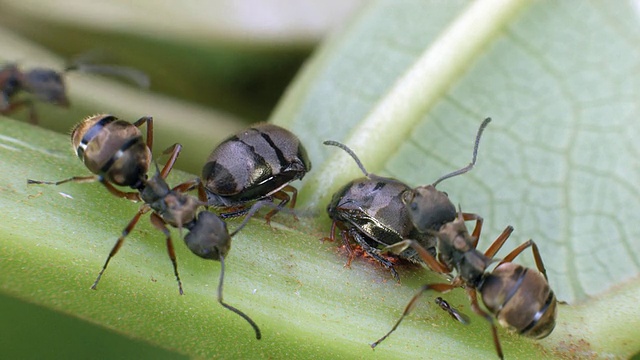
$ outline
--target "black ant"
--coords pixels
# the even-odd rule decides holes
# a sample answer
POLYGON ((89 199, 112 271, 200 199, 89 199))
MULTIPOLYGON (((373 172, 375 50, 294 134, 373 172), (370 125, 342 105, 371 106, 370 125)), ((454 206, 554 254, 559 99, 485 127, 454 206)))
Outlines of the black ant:
POLYGON ((99 73, 120 76, 131 80, 141 87, 148 87, 149 81, 145 74, 132 68, 110 65, 84 64, 78 60, 61 71, 48 68, 34 68, 22 71, 16 64, 10 63, 0 67, 0 114, 8 115, 24 107, 28 108, 30 123, 38 124, 38 118, 35 106, 35 100, 62 107, 68 107, 70 103, 67 94, 65 82, 63 78, 66 73, 72 71, 78 71, 90 73, 99 73), (23 93, 28 97, 19 97, 23 93))
POLYGON ((90 176, 76 176, 56 182, 31 180, 27 180, 28 184, 60 185, 69 182, 91 182, 100 181, 113 195, 131 200, 144 202, 134 217, 125 228, 121 236, 117 241, 92 287, 95 289, 110 260, 123 244, 124 239, 133 229, 142 215, 153 209, 151 221, 154 226, 165 233, 167 237, 167 249, 174 268, 174 273, 178 282, 180 295, 183 293, 182 286, 178 273, 174 249, 166 223, 179 228, 193 219, 199 201, 178 195, 190 188, 197 186, 196 180, 179 185, 170 192, 167 184, 156 179, 165 179, 173 167, 181 149, 181 144, 175 144, 163 152, 171 155, 169 160, 152 181, 147 181, 147 173, 150 166, 153 143, 153 117, 142 117, 133 124, 110 115, 95 115, 86 118, 73 128, 71 136, 72 145, 77 155, 94 175, 90 176), (147 124, 147 134, 145 143, 139 128, 142 124, 147 124), (136 192, 123 192, 112 184, 131 187, 136 192), (191 201, 190 205, 183 203, 177 208, 176 201, 191 201))
POLYGON ((100 272, 91 288, 95 290, 111 259, 122 246, 127 235, 132 231, 142 215, 153 209, 150 219, 153 226, 165 234, 168 253, 172 262, 180 294, 183 294, 182 284, 178 273, 176 257, 170 232, 166 225, 170 225, 179 229, 185 228, 190 231, 185 237, 185 241, 191 252, 203 258, 221 261, 221 278, 218 290, 218 300, 223 306, 239 315, 249 322, 255 330, 257 339, 261 337, 259 328, 250 318, 239 310, 223 302, 222 297, 222 284, 224 273, 224 258, 230 248, 230 238, 235 235, 263 204, 259 202, 249 211, 244 223, 230 235, 225 223, 215 215, 205 211, 196 214, 198 208, 207 204, 184 193, 199 186, 199 179, 194 179, 170 188, 164 180, 172 168, 181 150, 180 144, 175 144, 164 153, 171 153, 170 161, 149 180, 146 176, 151 156, 152 138, 152 118, 143 118, 132 124, 109 115, 97 115, 86 119, 73 130, 72 141, 78 155, 96 176, 74 177, 56 182, 28 180, 28 184, 45 184, 58 185, 69 182, 101 181, 114 195, 136 201, 140 200, 144 203, 125 228, 112 249, 100 272), (138 127, 147 122, 147 143, 143 142, 138 127), (121 192, 110 183, 134 188, 138 192, 121 192))
POLYGON ((438 259, 414 240, 406 240, 388 247, 389 251, 400 252, 409 247, 415 249, 427 265, 438 273, 450 275, 455 268, 457 274, 451 283, 425 284, 409 302, 400 318, 389 332, 370 346, 374 348, 387 338, 410 312, 421 295, 425 292, 431 290, 444 293, 459 287, 464 288, 470 300, 472 310, 490 323, 497 355, 502 359, 503 354, 492 314, 501 325, 524 336, 540 339, 549 335, 555 327, 555 320, 557 313, 557 300, 548 283, 546 271, 537 246, 533 240, 529 240, 516 248, 503 258, 491 272, 486 271, 490 264, 498 260, 494 258, 514 230, 509 225, 483 254, 476 249, 482 226, 483 220, 479 215, 458 212, 456 219, 442 226, 439 231, 433 232, 438 238, 438 259), (512 262, 520 253, 531 246, 538 272, 513 263, 512 262), (476 220, 476 225, 471 236, 469 234, 464 221, 476 220), (481 297, 483 302, 489 313, 480 308, 477 298, 478 293, 481 297))

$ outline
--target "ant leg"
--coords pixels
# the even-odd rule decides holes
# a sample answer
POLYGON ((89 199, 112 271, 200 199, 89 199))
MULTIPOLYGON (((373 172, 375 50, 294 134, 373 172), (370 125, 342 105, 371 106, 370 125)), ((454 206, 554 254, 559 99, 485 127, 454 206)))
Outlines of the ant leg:
POLYGON ((224 256, 220 255, 220 259, 221 267, 220 275, 218 289, 218 302, 224 307, 240 316, 248 322, 253 328, 255 332, 256 339, 261 340, 261 332, 259 328, 255 322, 247 315, 238 309, 230 305, 226 304, 223 300, 223 291, 224 271, 225 267, 224 260, 224 256))
POLYGON ((180 295, 183 295, 183 290, 181 281, 178 273, 176 256, 175 251, 173 246, 170 232, 166 226, 164 221, 158 214, 154 212, 150 217, 151 222, 154 226, 165 234, 166 238, 166 244, 168 253, 171 261, 173 265, 174 271, 175 276, 178 283, 180 295))
POLYGON ((523 251, 529 247, 531 247, 535 261, 538 271, 542 273, 546 280, 548 280, 545 267, 543 262, 538 248, 535 242, 531 239, 526 242, 522 244, 510 252, 498 265, 505 263, 510 262, 516 257, 523 251))
POLYGON ((184 182, 172 188, 172 190, 181 193, 185 193, 200 187, 201 182, 199 178, 194 178, 194 179, 184 182))
POLYGON ((119 190, 112 185, 107 181, 96 175, 91 176, 76 176, 66 179, 54 182, 48 181, 42 181, 27 179, 27 184, 59 185, 69 182, 82 183, 88 183, 98 181, 104 185, 109 192, 113 195, 117 197, 124 198, 136 202, 140 201, 139 192, 124 192, 119 190))
POLYGON ((50 181, 42 181, 27 179, 27 184, 32 184, 55 185, 60 185, 68 182, 85 183, 99 181, 99 176, 93 175, 91 176, 76 176, 66 179, 54 182, 50 181))
POLYGON ((348 230, 349 235, 359 244, 368 255, 372 257, 385 267, 390 270, 392 275, 397 282, 401 282, 398 274, 394 267, 392 262, 382 257, 377 250, 370 246, 366 241, 364 237, 360 234, 356 228, 352 228, 348 230))
POLYGON ((418 254, 424 262, 428 265, 430 269, 436 272, 443 274, 449 274, 452 270, 438 260, 422 246, 415 240, 408 239, 386 247, 383 251, 390 251, 394 253, 398 254, 405 250, 408 247, 412 247, 418 254))
POLYGON ((164 179, 168 176, 169 173, 172 169, 181 151, 182 147, 180 143, 176 143, 164 150, 162 154, 165 155, 170 154, 170 158, 164 166, 160 174, 161 178, 164 179))
MULTIPOLYGON (((204 185, 202 182, 200 182, 197 189, 198 191, 198 199, 203 202, 208 204, 208 198, 206 192, 204 185)), ((208 210, 208 205, 206 206, 208 210)))
POLYGON ((101 180, 100 182, 105 186, 110 193, 117 197, 124 198, 134 202, 138 202, 141 201, 140 194, 139 192, 124 192, 119 190, 112 185, 112 184, 105 180, 101 180))
POLYGON ((466 291, 471 303, 471 307, 474 312, 479 315, 485 318, 491 325, 494 342, 495 347, 498 355, 500 359, 505 359, 503 354, 498 336, 497 329, 492 317, 487 313, 480 308, 477 298, 476 289, 472 287, 467 287, 466 291))
POLYGON ((513 231, 513 227, 509 225, 503 231, 494 241, 490 246, 485 252, 484 255, 488 258, 492 259, 495 255, 502 247, 513 231))
POLYGON ((134 228, 142 215, 149 211, 150 207, 146 205, 142 205, 136 214, 122 232, 121 236, 118 238, 116 243, 110 252, 107 259, 104 264, 99 274, 90 289, 96 290, 98 284, 112 257, 116 254, 123 244, 125 238, 134 228))
POLYGON ((154 150, 153 149, 153 117, 149 116, 144 116, 146 117, 142 117, 132 124, 135 125, 133 126, 140 127, 145 123, 147 124, 146 143, 146 144, 150 151, 154 150))
POLYGON ((480 216, 476 214, 470 213, 461 213, 461 217, 462 217, 464 221, 470 221, 475 220, 476 224, 473 231, 471 235, 473 240, 472 245, 474 249, 476 249, 480 236, 480 235, 482 228, 483 222, 483 218, 480 216))
POLYGON ((419 291, 412 298, 405 308, 404 312, 396 323, 389 332, 379 339, 370 345, 373 349, 374 348, 387 338, 391 333, 395 331, 405 317, 408 315, 415 305, 417 301, 423 293, 429 290, 433 290, 440 293, 444 293, 454 289, 457 285, 442 283, 436 284, 429 284, 423 285, 419 291))
POLYGON ((20 100, 9 103, 7 107, 0 110, 0 113, 7 115, 12 113, 18 110, 23 107, 27 107, 29 114, 29 122, 34 125, 37 125, 38 119, 37 113, 33 101, 28 99, 23 99, 25 100, 20 100))

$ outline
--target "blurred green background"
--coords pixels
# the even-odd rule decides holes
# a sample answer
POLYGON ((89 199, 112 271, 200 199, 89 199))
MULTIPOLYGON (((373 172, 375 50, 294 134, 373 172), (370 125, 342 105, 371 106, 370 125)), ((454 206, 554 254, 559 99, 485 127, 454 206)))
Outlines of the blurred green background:
MULTIPOLYGON (((144 71, 151 79, 151 89, 138 89, 124 82, 87 74, 69 73, 66 77, 72 107, 65 109, 42 103, 36 104, 40 126, 64 133, 85 116, 99 112, 108 112, 131 121, 143 115, 153 115, 156 120, 156 152, 175 142, 190 141, 176 168, 197 174, 207 154, 220 140, 250 123, 266 120, 287 86, 321 39, 348 20, 360 5, 361 1, 300 2, 296 0, 265 1, 217 1, 212 4, 206 1, 175 2, 173 6, 148 0, 132 3, 121 1, 99 2, 2 0, 0 4, 0 61, 17 63, 24 68, 36 66, 62 69, 65 62, 79 54, 97 51, 104 57, 104 63, 128 66, 144 71), (106 99, 102 93, 91 92, 96 84, 113 83, 118 95, 106 99)), ((129 338, 82 320, 0 294, 0 348, 4 358, 152 358, 156 359, 181 358, 182 355, 129 338)), ((27 121, 27 111, 21 110, 9 116, 27 121)))

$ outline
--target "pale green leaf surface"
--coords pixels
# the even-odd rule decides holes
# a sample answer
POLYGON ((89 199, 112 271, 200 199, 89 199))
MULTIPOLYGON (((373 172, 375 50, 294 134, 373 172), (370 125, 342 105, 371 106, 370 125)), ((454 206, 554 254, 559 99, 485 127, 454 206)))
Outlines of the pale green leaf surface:
MULTIPOLYGON (((437 178, 469 163, 475 130, 486 116, 493 118, 481 142, 478 165, 471 173, 447 181, 438 186, 466 211, 477 212, 486 219, 482 249, 507 225, 515 225, 512 247, 532 237, 539 244, 553 287, 561 299, 574 303, 603 292, 617 284, 638 276, 640 265, 640 230, 635 219, 640 202, 640 194, 637 138, 640 134, 638 98, 640 89, 639 16, 632 3, 480 1, 471 4, 378 1, 367 8, 347 32, 333 39, 317 53, 272 118, 298 131, 308 147, 317 170, 306 181, 301 193, 303 203, 324 207, 337 187, 360 174, 351 158, 334 148, 322 147, 321 142, 327 139, 341 140, 354 149, 370 172, 394 176, 414 186, 433 182, 437 178)), ((526 264, 533 264, 528 253, 521 260, 526 264)))

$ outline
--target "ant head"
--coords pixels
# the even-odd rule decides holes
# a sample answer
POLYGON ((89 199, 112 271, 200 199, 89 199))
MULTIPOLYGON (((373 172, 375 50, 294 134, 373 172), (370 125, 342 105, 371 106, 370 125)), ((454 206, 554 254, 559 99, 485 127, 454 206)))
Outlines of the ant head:
POLYGON ((66 94, 66 87, 61 73, 51 69, 39 68, 34 68, 25 73, 25 88, 41 100, 53 104, 60 106, 69 106, 69 101, 66 94))
POLYGON ((186 245, 193 253, 202 258, 219 261, 221 256, 226 256, 230 249, 231 243, 231 236, 229 235, 226 223, 216 215, 208 211, 201 211, 198 215, 197 221, 190 231, 184 238, 186 245))
POLYGON ((455 207, 445 192, 438 191, 433 185, 428 185, 405 191, 402 195, 402 200, 406 207, 413 223, 418 231, 426 233, 439 230, 443 224, 453 221, 456 216, 456 211, 455 207))

